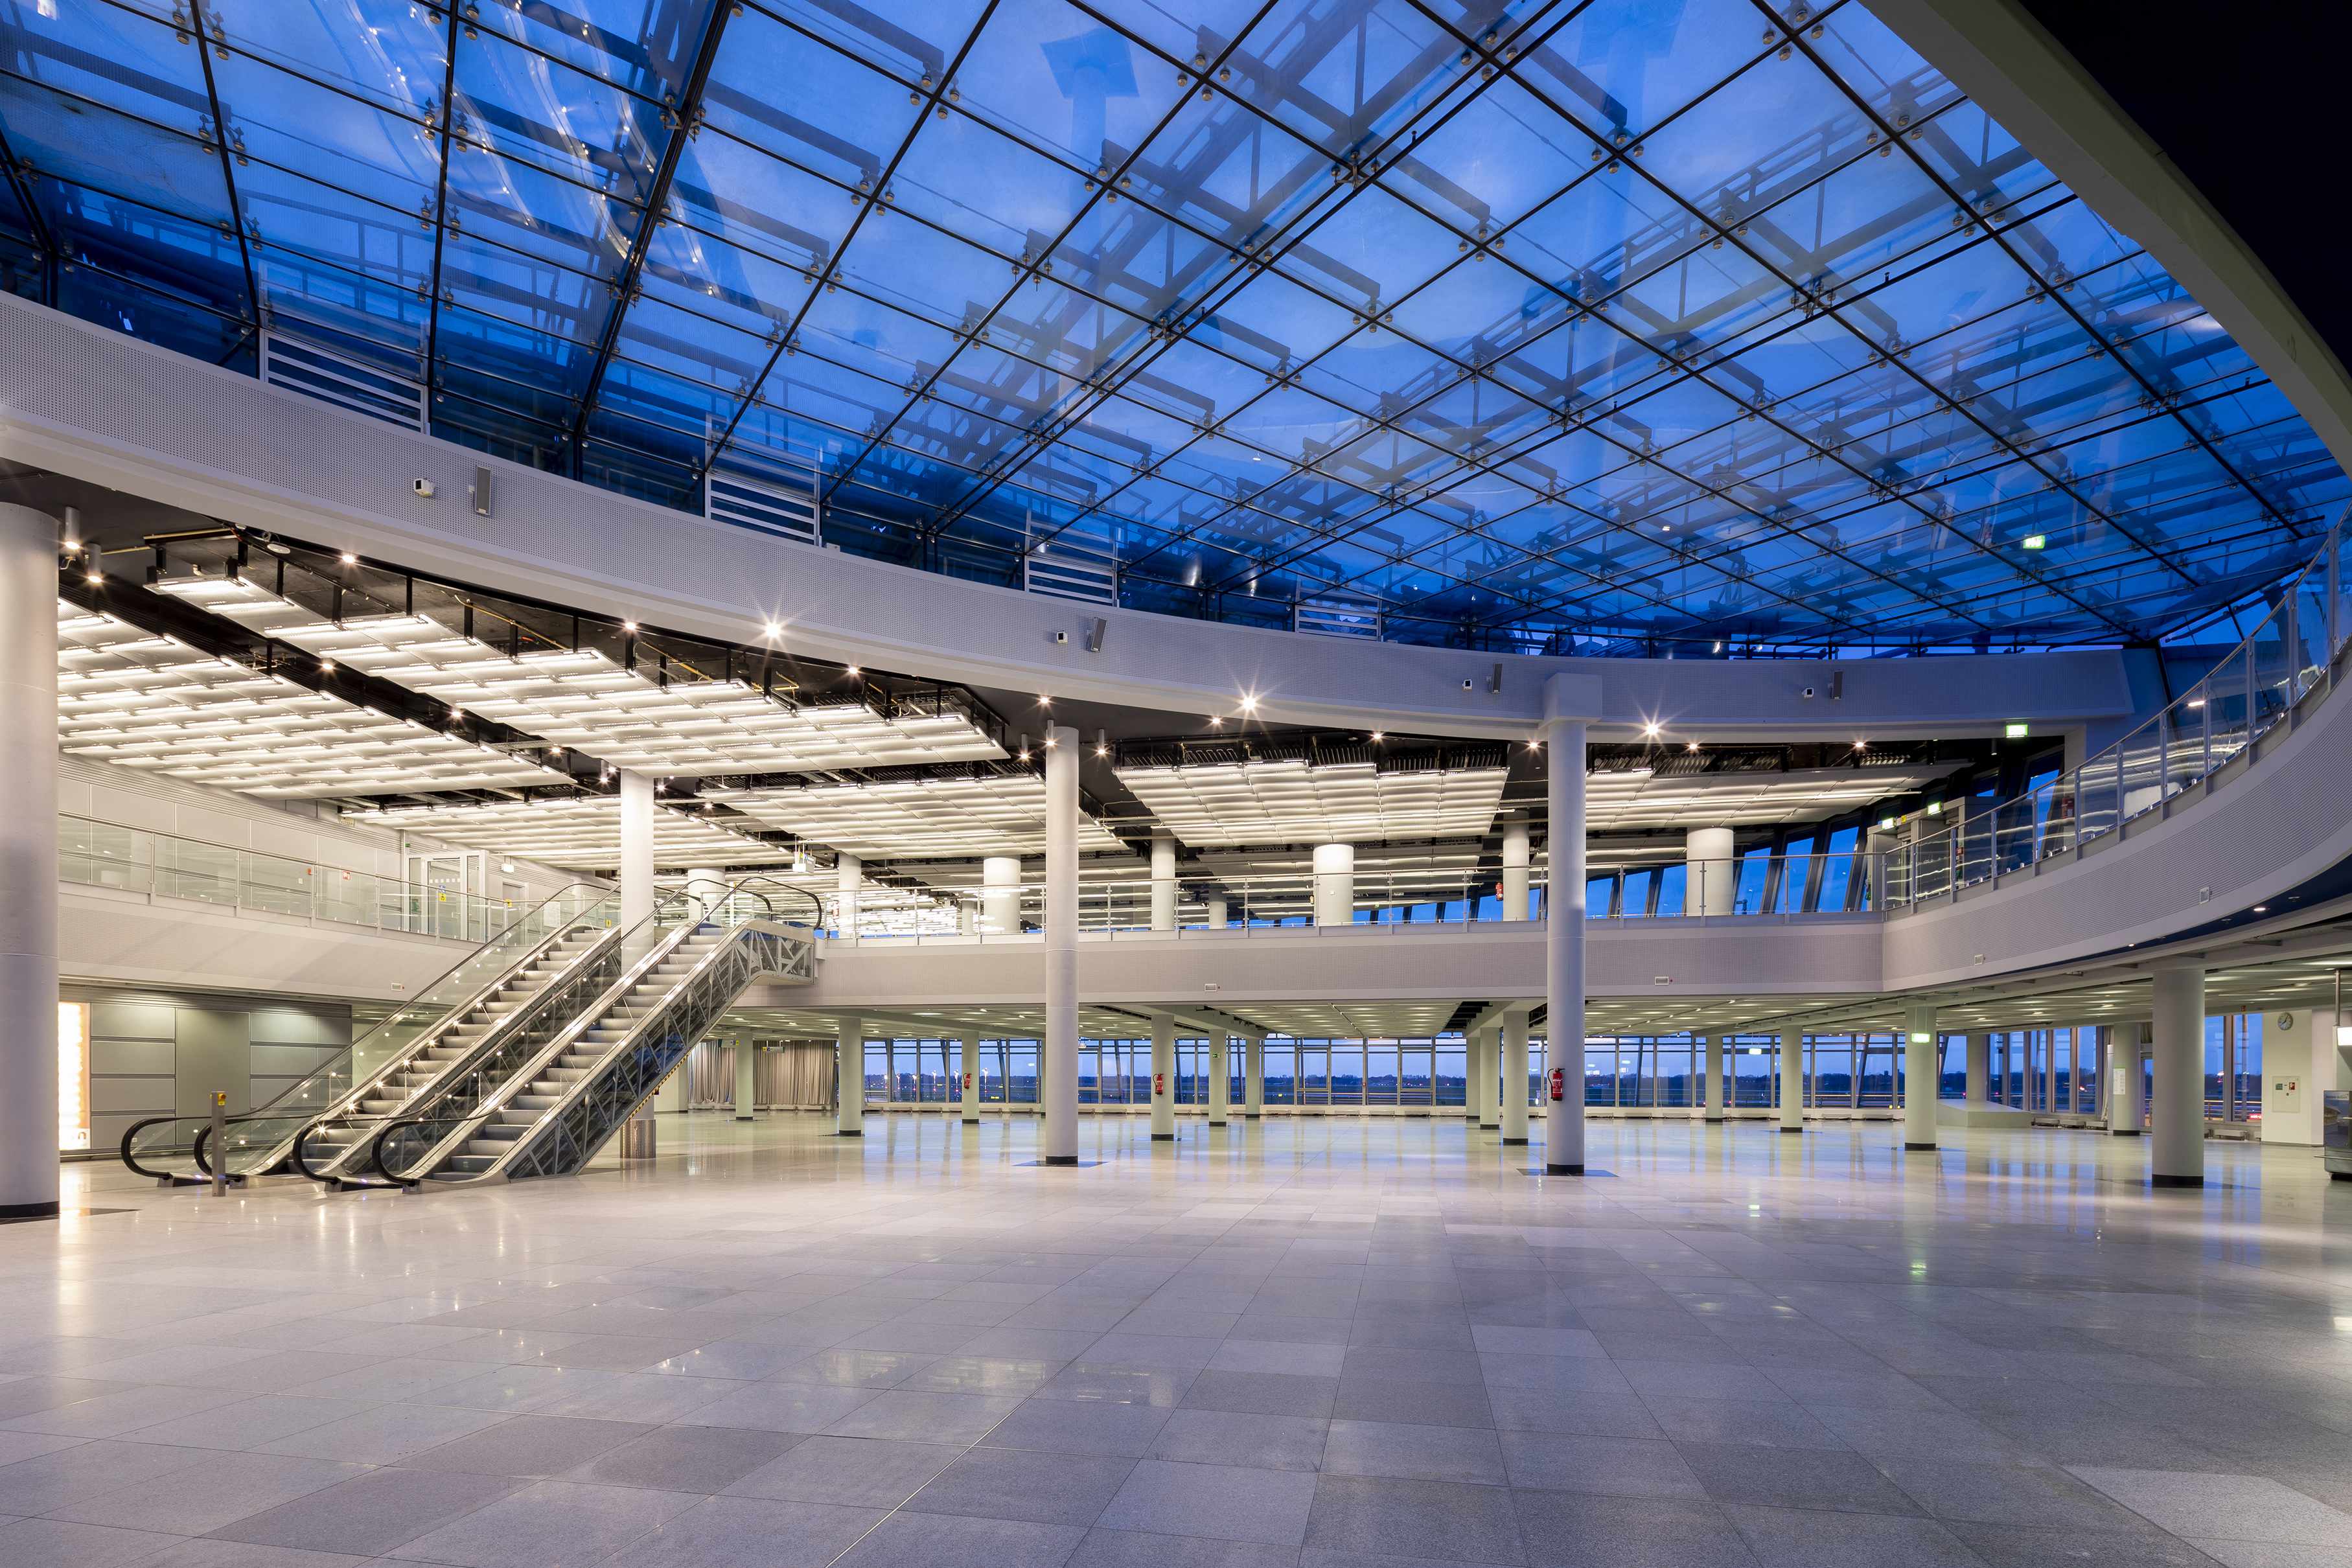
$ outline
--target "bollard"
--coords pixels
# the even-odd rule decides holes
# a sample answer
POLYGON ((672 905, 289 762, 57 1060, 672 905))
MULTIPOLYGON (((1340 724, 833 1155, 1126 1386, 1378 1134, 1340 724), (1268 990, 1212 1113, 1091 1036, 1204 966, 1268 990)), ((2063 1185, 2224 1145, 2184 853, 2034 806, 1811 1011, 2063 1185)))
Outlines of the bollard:
POLYGON ((212 1190, 215 1195, 225 1195, 227 1190, 226 1156, 225 1132, 226 1095, 225 1091, 215 1091, 212 1097, 210 1142, 212 1166, 212 1190))

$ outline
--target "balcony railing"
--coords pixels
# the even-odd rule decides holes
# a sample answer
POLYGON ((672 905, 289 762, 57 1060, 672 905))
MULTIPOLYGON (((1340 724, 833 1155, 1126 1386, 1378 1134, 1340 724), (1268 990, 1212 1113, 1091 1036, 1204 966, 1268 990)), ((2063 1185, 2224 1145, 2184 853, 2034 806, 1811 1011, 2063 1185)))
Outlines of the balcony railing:
POLYGON ((2337 658, 2352 635, 2352 612, 2347 609, 2346 518, 2339 516, 2316 556, 2284 588, 2252 632, 2198 684, 2109 748, 2033 790, 1971 815, 1963 801, 1955 818, 1932 833, 1886 851, 1885 883, 1888 912, 1898 913, 2079 850, 2151 816, 2160 818, 2189 789, 2221 783, 2218 776, 2281 724, 2292 726, 2305 698, 2332 691, 2337 658))
MULTIPOLYGON (((1526 907, 1507 910, 1496 873, 1455 866, 1223 877, 1189 872, 1161 880, 1082 866, 1078 890, 1079 929, 1083 938, 1228 938, 1336 926, 1360 932, 1409 932, 1542 921, 1549 909, 1548 881, 1540 870, 1530 873, 1526 907), (1344 921, 1319 920, 1318 907, 1349 911, 1344 921)), ((1822 853, 1674 862, 1630 868, 1620 881, 1598 877, 1589 884, 1588 921, 1622 923, 1729 917, 1847 918, 1878 912, 1881 869, 1869 855, 1822 853)), ((1043 923, 1044 885, 1030 883, 861 894, 850 921, 859 941, 938 945, 1036 939, 1043 923)), ((827 900, 827 935, 847 936, 839 900, 827 900)))
POLYGON ((483 943, 508 928, 520 912, 515 902, 268 853, 64 815, 59 816, 59 881, 331 923, 483 943))

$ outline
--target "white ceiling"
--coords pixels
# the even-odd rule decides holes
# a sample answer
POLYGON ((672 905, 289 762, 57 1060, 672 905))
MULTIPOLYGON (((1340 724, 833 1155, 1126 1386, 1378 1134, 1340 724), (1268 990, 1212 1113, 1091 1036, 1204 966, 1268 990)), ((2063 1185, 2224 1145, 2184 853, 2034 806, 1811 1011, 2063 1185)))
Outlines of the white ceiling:
POLYGON ((266 797, 289 798, 562 784, 564 778, 524 756, 480 746, 206 653, 113 617, 58 601, 58 745, 65 752, 266 797))
POLYGON ((1486 832, 1498 808, 1507 772, 1499 767, 1382 773, 1370 763, 1314 763, 1303 761, 1276 760, 1208 765, 1119 767, 1116 775, 1157 820, 1187 845, 1201 847, 1295 843, 1351 843, 1425 837, 1477 837, 1486 832))
MULTIPOLYGON (((618 866, 620 852, 620 802, 614 797, 580 796, 487 804, 403 807, 351 814, 372 825, 427 834, 457 844, 520 857, 567 869, 611 869, 618 866)), ((666 868, 723 868, 788 863, 794 858, 791 847, 760 842, 700 819, 696 814, 656 805, 654 814, 656 862, 666 868)))
MULTIPOLYGON (((772 827, 869 859, 927 860, 1003 856, 1035 857, 1045 853, 1045 788, 1043 778, 1031 773, 986 777, 945 777, 762 790, 703 792, 772 827)), ((1080 853, 1119 851, 1124 846, 1096 819, 1081 811, 1077 844, 1080 853)))

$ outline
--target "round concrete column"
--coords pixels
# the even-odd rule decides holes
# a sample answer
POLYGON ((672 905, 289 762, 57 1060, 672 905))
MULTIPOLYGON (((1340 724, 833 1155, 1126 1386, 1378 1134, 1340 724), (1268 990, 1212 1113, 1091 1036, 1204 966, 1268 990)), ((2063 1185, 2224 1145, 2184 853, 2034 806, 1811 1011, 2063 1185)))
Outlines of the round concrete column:
POLYGON ((51 1216, 59 1210, 58 911, 58 593, 59 531, 55 519, 28 508, 0 504, 0 1218, 51 1216))
POLYGON ((1264 1107, 1265 1037, 1262 1033, 1244 1036, 1244 1117, 1248 1120, 1262 1119, 1264 1107))
POLYGON ((982 935, 1016 935, 1021 930, 1020 905, 1021 861, 1015 857, 989 857, 982 862, 982 894, 981 929, 982 935))
POLYGON ((1208 1122, 1211 1127, 1223 1127, 1229 1117, 1230 1086, 1229 1037, 1221 1031, 1212 1036, 1209 1042, 1208 1122))
POLYGON ((1529 825, 1524 815, 1515 813, 1504 820, 1502 836, 1500 892, 1501 920, 1522 921, 1529 919, 1530 858, 1529 825))
POLYGON ((2140 1136, 2147 1110, 2145 1076, 2140 1062, 2149 1037, 2149 1025, 2136 1022, 2116 1026, 2108 1057, 2107 1129, 2112 1136, 2140 1136))
POLYGON ((1503 1031, 1500 1106, 1501 1142, 1507 1146, 1528 1143, 1528 1012, 1516 1009, 1506 1015, 1503 1031))
POLYGON ((970 1036, 961 1036, 948 1041, 955 1055, 957 1096, 961 1121, 966 1124, 976 1123, 980 1119, 980 1100, 981 1086, 977 1069, 981 1041, 970 1036))
POLYGON ((1937 1111, 1939 1096, 1940 1048, 1936 1011, 1931 1005, 1910 1008, 1906 1018, 1904 1042, 1904 1106, 1905 1150, 1932 1152, 1937 1148, 1937 1111))
POLYGON ((1313 851, 1314 891, 1314 921, 1317 927, 1343 926, 1352 923, 1354 916, 1354 846, 1350 844, 1318 845, 1313 851))
POLYGON ((1705 1037, 1703 1100, 1703 1121, 1720 1124, 1725 1119, 1723 1075, 1725 1043, 1725 1035, 1718 1031, 1705 1037))
POLYGON ((1482 1030, 1475 1028, 1465 1031, 1464 1040, 1465 1077, 1465 1098, 1463 1118, 1466 1124, 1475 1127, 1480 1119, 1479 1072, 1482 1030))
POLYGON ((836 861, 836 928, 839 935, 853 939, 858 934, 859 916, 859 895, 862 880, 862 859, 855 854, 839 853, 836 861))
POLYGON ((2158 970, 2154 977, 2152 1037, 2153 1099, 2149 1115, 2151 1183, 2157 1186, 2200 1187, 2203 1180, 2205 984, 2202 967, 2185 965, 2158 970))
POLYGON ((1715 826, 1688 829, 1685 837, 1686 868, 1684 908, 1688 914, 1720 915, 1732 912, 1738 875, 1734 853, 1734 834, 1729 827, 1715 826))
POLYGON ((685 873, 685 892, 706 920, 715 913, 725 900, 727 887, 723 873, 714 868, 693 868, 685 873))
POLYGON ((862 1137, 865 1086, 864 1036, 861 1018, 852 1016, 837 1020, 836 1048, 837 1133, 846 1137, 862 1137))
POLYGON ((1153 1141, 1172 1141, 1174 1137, 1174 1100, 1176 1071, 1174 1019, 1167 1015, 1153 1015, 1151 1021, 1151 1058, 1150 1134, 1153 1141))
POLYGON ((732 1046, 735 1072, 734 1118, 738 1122, 756 1120, 757 1103, 757 1050, 750 1037, 737 1037, 732 1046))
POLYGON ((1053 726, 1046 733, 1045 777, 1047 796, 1045 914, 1045 1037, 1041 1043, 1041 1107, 1044 1117, 1040 1158, 1050 1166, 1076 1164, 1078 1033, 1077 999, 1077 900, 1078 732, 1071 726, 1053 726))
POLYGON ((1175 839, 1164 830, 1155 830, 1150 842, 1150 929, 1160 931, 1173 931, 1176 925, 1177 894, 1175 839))
POLYGON ((1502 1071, 1501 1024, 1491 1023, 1479 1032, 1479 1073, 1477 1085, 1479 1126, 1482 1131, 1496 1131, 1500 1123, 1502 1098, 1498 1086, 1502 1071))
POLYGON ((1229 929, 1229 905, 1226 896, 1218 894, 1209 896, 1206 900, 1207 910, 1207 924, 1212 929, 1229 929))
POLYGON ((625 768, 617 774, 620 806, 619 917, 623 930, 633 930, 652 914, 656 904, 654 829, 655 793, 652 778, 625 768))
MULTIPOLYGON (((1548 716, 1541 730, 1546 757, 1549 866, 1551 881, 1545 933, 1547 1031, 1550 1065, 1564 1069, 1562 1100, 1546 1100, 1546 1172, 1557 1175, 1581 1174, 1584 1167, 1584 1028, 1587 862, 1586 854, 1587 727, 1582 721, 1556 714, 1559 677, 1552 677, 1546 691, 1548 716)), ((1523 1051, 1515 1097, 1524 1100, 1526 1091, 1523 1051)))
POLYGON ((1779 1035, 1777 1064, 1780 1100, 1780 1127, 1782 1133, 1801 1133, 1802 1128, 1804 1056, 1801 1033, 1790 1031, 1779 1035))

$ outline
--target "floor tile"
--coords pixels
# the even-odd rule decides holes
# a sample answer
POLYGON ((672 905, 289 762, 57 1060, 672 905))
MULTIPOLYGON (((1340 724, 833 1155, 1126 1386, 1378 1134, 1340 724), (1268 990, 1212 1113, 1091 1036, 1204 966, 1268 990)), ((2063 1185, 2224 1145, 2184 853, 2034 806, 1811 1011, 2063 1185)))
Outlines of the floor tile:
POLYGON ((1340 1380, 1331 1377, 1203 1370, 1191 1384, 1181 1400, 1182 1408, 1219 1410, 1243 1414, 1329 1418, 1340 1380))
MULTIPOLYGON (((1714 1504, 1679 1500, 1662 1504, 1651 1499, 1552 1490, 1512 1493, 1515 1511, 1530 1568, 1755 1568, 1755 1558, 1735 1524, 1714 1504)), ((1882 1568, 1900 1568, 1892 1561, 1882 1568)))
POLYGON ((669 1516, 626 1548, 621 1560, 630 1568, 825 1568, 869 1537, 886 1517, 877 1510, 721 1495, 699 1500, 690 1508, 669 1516))
POLYGON ((1906 1568, 1977 1568, 1978 1559, 1967 1545, 1937 1521, 1885 1515, 1733 1506, 1727 1510, 1762 1568, 1883 1568, 1898 1563, 1906 1568))
POLYGON ((916 1393, 893 1390, 877 1395, 824 1428, 829 1435, 920 1441, 972 1444, 982 1440, 1023 1402, 1016 1398, 956 1394, 916 1393))
POLYGON ((730 1493, 777 1500, 886 1509, 898 1507, 967 1450, 959 1446, 817 1436, 801 1439, 776 1459, 749 1473, 727 1489, 730 1493))
POLYGON ((49 1516, 87 1523, 179 1535, 203 1535, 254 1514, 365 1473, 364 1467, 295 1457, 214 1450, 203 1452, 194 1464, 84 1498, 52 1510, 49 1516))
POLYGON ((803 1439, 797 1435, 725 1427, 670 1426, 648 1432, 593 1457, 562 1476, 567 1481, 708 1495, 726 1491, 746 1477, 768 1466, 803 1439))
POLYGON ((2074 1476, 2162 1529, 2189 1538, 2337 1546, 2352 1540, 2352 1518, 2269 1479, 2256 1476, 2148 1471, 2070 1467, 2074 1476))
POLYGON ((1205 1410, 1181 1410, 1169 1414, 1150 1447, 1149 1457, 1158 1459, 1271 1469, 1314 1471, 1321 1468, 1330 1424, 1318 1419, 1205 1410))
MULTIPOLYGON (((1062 1568, 1087 1532, 1076 1527, 969 1517, 898 1512, 876 1526, 836 1561, 836 1568, 1062 1568)), ((777 1568, 800 1568, 787 1558, 777 1568)))
POLYGON ((572 1564, 598 1563, 624 1550, 703 1500, 689 1495, 643 1489, 543 1480, 513 1492, 394 1550, 391 1557, 471 1568, 571 1568, 572 1564))
POLYGON ((499 1413, 419 1405, 388 1405, 297 1432, 257 1447, 257 1451, 378 1465, 398 1464, 413 1456, 514 1418, 499 1413))
POLYGON ((1150 1451, 1156 1438, 1173 1415, 1186 1414, 1154 1405, 1046 1398, 1024 1399, 983 1439, 989 1447, 1055 1452, 1139 1458, 1150 1451))
POLYGON ((518 1483, 503 1477, 385 1468, 373 1471, 241 1520, 212 1533, 224 1540, 366 1556, 380 1555, 514 1490, 518 1483))
POLYGON ((968 1515, 1042 1523, 1091 1526, 1135 1468, 1135 1459, 988 1447, 970 1449, 901 1505, 911 1511, 968 1515))
POLYGON ((1331 1421, 1321 1468, 1326 1474, 1504 1484, 1506 1477, 1502 1447, 1491 1430, 1341 1419, 1331 1421))
POLYGON ((1402 1480, 1328 1475, 1314 1479, 1313 1504, 1303 1544, 1326 1551, 1393 1555, 1454 1562, 1519 1564, 1528 1561, 1514 1510, 1513 1493, 1503 1488, 1428 1480, 1402 1480))
POLYGON ((1752 1503, 1786 1508, 1899 1514, 1920 1514, 1920 1507, 1862 1457, 1855 1454, 1717 1444, 1684 1443, 1675 1446, 1708 1496, 1724 1504, 1752 1503))
POLYGON ((1138 1462, 1097 1521, 1105 1528, 1168 1535, 1200 1536, 1296 1547, 1301 1543, 1316 1492, 1316 1477, 1303 1473, 1147 1459, 1138 1462))
POLYGON ((877 1397, 877 1390, 831 1384, 769 1382, 743 1385, 709 1403, 699 1405, 679 1419, 688 1424, 809 1434, 820 1432, 877 1397))
POLYGON ((654 1430, 641 1424, 541 1416, 520 1416, 406 1458, 402 1463, 408 1468, 520 1478, 553 1478, 654 1430))

